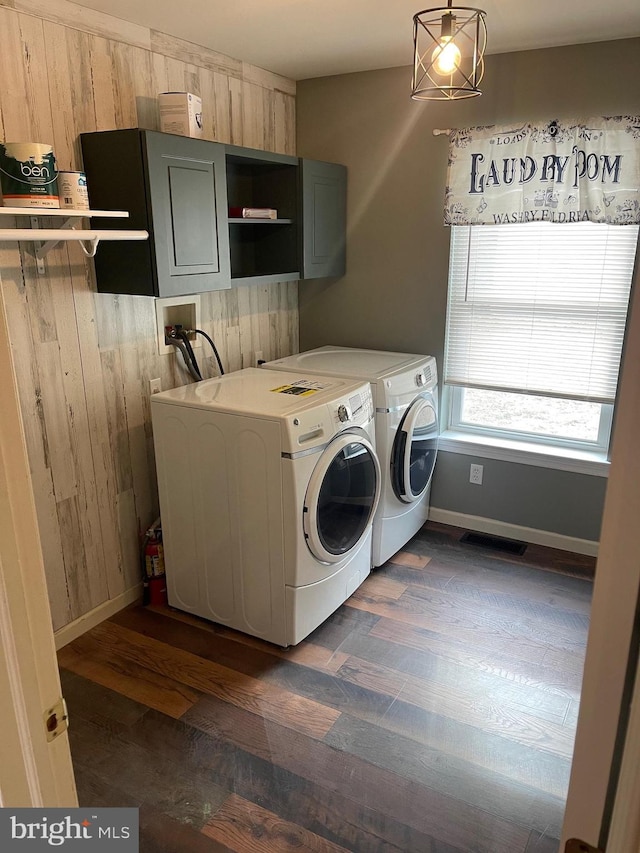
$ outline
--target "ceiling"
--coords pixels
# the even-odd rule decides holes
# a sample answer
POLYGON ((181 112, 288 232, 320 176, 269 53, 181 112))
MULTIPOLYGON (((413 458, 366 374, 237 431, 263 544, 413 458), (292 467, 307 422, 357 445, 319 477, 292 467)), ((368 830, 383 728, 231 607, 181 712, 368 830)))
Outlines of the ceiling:
MULTIPOLYGON (((412 64, 412 16, 423 7, 412 0, 237 0, 74 0, 81 5, 170 34, 294 79, 302 79, 412 64)), ((640 36, 640 0, 477 0, 487 14, 488 54, 640 36)))

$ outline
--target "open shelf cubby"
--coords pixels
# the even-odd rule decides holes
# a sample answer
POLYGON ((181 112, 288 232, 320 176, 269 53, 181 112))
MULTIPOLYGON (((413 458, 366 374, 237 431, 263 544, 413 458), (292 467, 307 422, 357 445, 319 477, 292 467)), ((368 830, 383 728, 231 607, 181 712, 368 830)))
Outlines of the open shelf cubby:
POLYGON ((296 224, 298 213, 298 158, 265 153, 262 157, 256 151, 256 157, 238 153, 228 153, 226 159, 227 194, 229 207, 268 208, 277 210, 278 218, 274 220, 229 218, 229 232, 232 279, 284 274, 291 275, 299 272, 298 234, 296 224))

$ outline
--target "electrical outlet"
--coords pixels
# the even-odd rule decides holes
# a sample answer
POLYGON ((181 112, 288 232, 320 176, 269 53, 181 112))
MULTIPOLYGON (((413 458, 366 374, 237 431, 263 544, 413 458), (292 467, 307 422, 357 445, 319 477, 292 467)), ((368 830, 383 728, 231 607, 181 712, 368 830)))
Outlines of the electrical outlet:
POLYGON ((149 391, 150 395, 160 392, 162 390, 161 383, 161 378, 156 378, 149 380, 149 391))
POLYGON ((483 477, 483 466, 478 464, 470 464, 470 473, 469 482, 475 484, 482 485, 483 477))
POLYGON ((259 367, 264 361, 263 351, 255 351, 254 356, 254 365, 255 367, 259 367))

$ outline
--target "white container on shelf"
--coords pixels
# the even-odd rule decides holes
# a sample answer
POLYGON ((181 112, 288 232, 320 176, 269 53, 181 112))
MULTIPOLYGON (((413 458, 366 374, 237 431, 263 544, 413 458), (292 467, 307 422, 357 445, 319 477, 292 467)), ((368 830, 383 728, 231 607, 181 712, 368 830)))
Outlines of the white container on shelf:
POLYGON ((89 210, 89 203, 86 176, 84 172, 80 171, 60 171, 58 174, 58 195, 61 209, 85 210, 89 210))
POLYGON ((159 94, 158 98, 160 114, 160 128, 162 132, 170 133, 197 138, 202 138, 202 101, 200 97, 188 92, 170 92, 159 94))

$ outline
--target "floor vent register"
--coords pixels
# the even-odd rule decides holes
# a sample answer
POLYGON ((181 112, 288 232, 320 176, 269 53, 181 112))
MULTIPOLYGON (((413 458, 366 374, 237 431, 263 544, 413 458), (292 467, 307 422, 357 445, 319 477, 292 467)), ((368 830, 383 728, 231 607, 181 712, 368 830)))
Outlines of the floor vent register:
POLYGON ((523 555, 527 547, 527 543, 496 536, 474 532, 467 532, 461 537, 460 541, 467 544, 474 545, 501 552, 517 555, 523 555))

